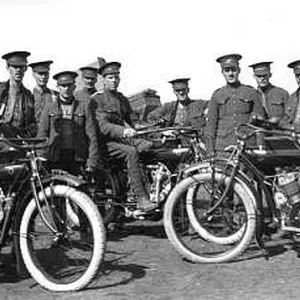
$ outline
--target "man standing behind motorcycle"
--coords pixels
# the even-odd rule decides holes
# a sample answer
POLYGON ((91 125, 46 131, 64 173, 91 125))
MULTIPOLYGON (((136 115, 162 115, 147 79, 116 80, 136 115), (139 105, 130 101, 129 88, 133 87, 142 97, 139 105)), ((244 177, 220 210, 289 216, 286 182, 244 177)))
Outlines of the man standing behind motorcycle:
POLYGON ((288 100, 285 111, 285 115, 282 121, 282 126, 287 127, 292 127, 299 132, 300 130, 300 103, 299 99, 300 89, 300 60, 296 60, 288 64, 289 68, 293 69, 296 81, 298 85, 298 86, 297 90, 293 93, 291 94, 288 100))
POLYGON ((188 81, 191 79, 187 78, 180 78, 169 81, 172 85, 174 93, 177 99, 176 101, 168 102, 162 106, 149 113, 148 120, 150 122, 156 122, 163 121, 167 126, 182 125, 192 126, 196 129, 201 129, 205 127, 206 121, 205 116, 207 104, 207 101, 203 100, 191 100, 189 97, 189 90, 190 92, 188 81))
POLYGON ((273 85, 269 82, 272 75, 271 71, 270 66, 273 62, 260 62, 250 65, 249 67, 253 68, 254 75, 253 75, 258 85, 257 90, 260 96, 261 102, 265 109, 267 119, 274 124, 279 124, 284 115, 285 109, 289 96, 288 92, 283 89, 273 85))
POLYGON ((136 130, 132 127, 131 116, 132 111, 128 99, 117 90, 120 82, 120 70, 121 64, 118 62, 108 62, 99 68, 99 74, 102 75, 104 87, 103 91, 95 93, 92 98, 94 102, 97 122, 99 127, 101 138, 105 144, 99 146, 104 146, 108 156, 118 159, 125 160, 128 172, 128 175, 133 186, 135 193, 138 197, 138 204, 137 208, 142 212, 147 212, 156 208, 157 204, 150 202, 149 196, 145 188, 143 180, 142 172, 139 165, 139 154, 136 147, 126 143, 126 139, 134 137, 136 134, 136 130))
POLYGON ((236 144, 236 140, 235 131, 240 124, 247 123, 253 115, 263 118, 265 113, 257 92, 253 87, 240 83, 239 78, 240 71, 239 60, 243 57, 238 54, 228 54, 230 55, 221 56, 216 60, 221 66, 222 73, 226 81, 226 85, 214 92, 210 101, 209 100, 207 133, 208 137, 207 152, 210 156, 216 151, 222 151, 228 146, 236 144))
POLYGON ((27 67, 27 57, 31 54, 26 51, 15 51, 6 54, 1 57, 6 61, 6 67, 9 73, 9 80, 0 84, 0 115, 1 131, 4 135, 11 136, 19 135, 24 136, 34 136, 36 133, 35 114, 34 99, 32 93, 22 84, 27 67))
MULTIPOLYGON (((190 126, 197 130, 200 135, 204 135, 204 130, 206 123, 207 101, 203 100, 191 100, 189 96, 189 78, 179 78, 170 81, 174 93, 176 97, 176 101, 168 102, 148 114, 148 121, 151 123, 157 123, 170 127, 178 125, 181 126, 190 126)), ((166 143, 163 143, 160 148, 148 153, 158 160, 165 163, 171 172, 175 171, 182 158, 169 150, 173 146, 166 143)), ((190 139, 186 137, 176 138, 176 131, 172 130, 168 130, 156 135, 175 138, 175 141, 180 143, 183 146, 190 145, 190 139)), ((203 149, 205 146, 203 143, 203 149)))
POLYGON ((45 61, 41 61, 28 64, 32 69, 32 73, 36 83, 35 87, 33 89, 33 94, 35 102, 35 118, 38 127, 39 121, 45 106, 52 102, 55 98, 57 96, 57 92, 48 88, 47 84, 48 84, 50 73, 50 65, 54 62, 50 60, 45 61))
POLYGON ((81 74, 81 78, 83 83, 83 87, 79 90, 75 92, 75 96, 79 94, 86 94, 90 96, 97 92, 96 85, 96 84, 98 80, 97 68, 96 68, 88 66, 80 68, 81 74))
POLYGON ((95 124, 90 106, 90 97, 86 95, 74 97, 74 91, 76 87, 75 82, 78 73, 71 71, 63 71, 53 76, 53 79, 57 81, 57 86, 59 93, 57 98, 45 107, 41 117, 37 137, 49 137, 49 148, 46 156, 47 156, 53 168, 58 168, 66 170, 74 174, 78 174, 83 165, 87 172, 92 172, 96 168, 98 161, 98 148, 95 124))

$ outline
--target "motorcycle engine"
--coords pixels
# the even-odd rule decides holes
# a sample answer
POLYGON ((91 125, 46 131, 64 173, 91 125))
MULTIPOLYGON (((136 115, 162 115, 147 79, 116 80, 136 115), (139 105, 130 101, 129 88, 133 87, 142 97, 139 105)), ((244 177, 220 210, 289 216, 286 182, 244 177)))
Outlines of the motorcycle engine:
POLYGON ((279 190, 275 192, 275 198, 276 204, 280 207, 285 203, 290 203, 288 204, 293 205, 299 202, 300 202, 300 173, 299 169, 295 169, 287 171, 281 169, 277 169, 277 182, 280 189, 279 190))
POLYGON ((293 168, 288 170, 284 170, 280 168, 276 169, 277 174, 276 177, 277 181, 275 185, 274 198, 276 206, 281 212, 281 217, 288 226, 300 227, 300 168, 293 168))
POLYGON ((165 200, 166 196, 167 196, 171 189, 171 173, 167 167, 162 163, 156 163, 158 164, 148 165, 147 164, 146 168, 148 171, 148 179, 146 182, 150 196, 150 201, 155 202, 159 203, 165 200))

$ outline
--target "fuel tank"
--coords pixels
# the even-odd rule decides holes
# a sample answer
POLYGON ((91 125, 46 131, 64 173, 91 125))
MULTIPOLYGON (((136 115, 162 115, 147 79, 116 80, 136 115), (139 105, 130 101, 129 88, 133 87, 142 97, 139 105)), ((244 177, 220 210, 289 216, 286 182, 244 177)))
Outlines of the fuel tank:
POLYGON ((250 156, 254 157, 254 161, 256 165, 260 170, 264 170, 265 173, 274 172, 276 167, 281 167, 300 166, 300 147, 297 141, 291 137, 281 136, 266 136, 265 139, 265 144, 264 146, 266 151, 264 154, 258 155, 253 154, 250 156))

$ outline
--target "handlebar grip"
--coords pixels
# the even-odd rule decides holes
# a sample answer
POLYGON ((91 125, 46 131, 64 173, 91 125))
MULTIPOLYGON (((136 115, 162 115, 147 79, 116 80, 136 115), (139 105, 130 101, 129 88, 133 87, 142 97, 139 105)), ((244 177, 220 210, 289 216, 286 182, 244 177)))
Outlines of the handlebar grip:
POLYGON ((157 133, 165 131, 170 131, 170 130, 179 132, 180 134, 180 131, 193 131, 197 132, 197 130, 192 128, 193 127, 176 126, 172 126, 174 127, 167 127, 151 129, 141 129, 137 130, 137 135, 142 135, 146 134, 157 133))

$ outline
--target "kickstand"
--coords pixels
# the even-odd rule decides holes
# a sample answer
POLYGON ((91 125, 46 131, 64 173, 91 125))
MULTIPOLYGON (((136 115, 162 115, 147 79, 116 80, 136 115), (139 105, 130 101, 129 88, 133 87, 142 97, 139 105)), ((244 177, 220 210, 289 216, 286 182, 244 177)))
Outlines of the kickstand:
POLYGON ((16 268, 17 274, 20 278, 24 278, 28 277, 28 272, 23 260, 19 244, 17 234, 14 234, 12 244, 11 251, 14 256, 15 256, 16 262, 16 268))

